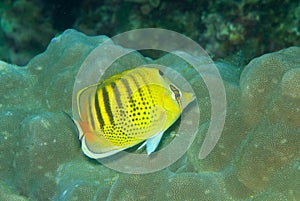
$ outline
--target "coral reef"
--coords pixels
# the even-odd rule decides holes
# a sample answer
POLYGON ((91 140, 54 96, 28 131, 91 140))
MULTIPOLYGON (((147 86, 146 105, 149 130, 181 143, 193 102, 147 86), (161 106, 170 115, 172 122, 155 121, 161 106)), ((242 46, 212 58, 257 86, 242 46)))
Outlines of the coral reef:
POLYGON ((43 50, 53 36, 68 28, 74 28, 90 35, 107 35, 111 37, 122 32, 134 29, 149 27, 159 27, 173 30, 186 35, 199 43, 215 58, 222 58, 242 53, 247 61, 256 56, 275 51, 294 45, 298 45, 300 38, 299 22, 300 18, 300 2, 288 0, 281 2, 274 0, 263 1, 251 0, 236 1, 232 0, 218 0, 206 1, 194 0, 172 1, 150 0, 88 0, 84 1, 74 0, 63 1, 21 0, 6 0, 0 2, 0 16, 1 20, 0 41, 4 44, 0 48, 0 59, 19 65, 24 65, 35 55, 43 50))
POLYGON ((20 65, 25 65, 27 61, 31 59, 33 55, 40 53, 54 35, 54 31, 51 22, 46 20, 42 10, 35 2, 24 0, 19 0, 12 3, 10 8, 5 9, 1 17, 1 29, 5 36, 4 38, 9 47, 6 52, 7 56, 11 62, 16 63, 20 65))
POLYGON ((81 151, 76 127, 70 117, 72 106, 72 88, 79 68, 89 53, 99 44, 109 38, 105 36, 89 37, 74 30, 67 30, 61 35, 53 39, 45 52, 32 59, 25 68, 1 62, 0 71, 0 200, 16 200, 214 200, 299 200, 299 172, 300 94, 299 47, 291 47, 253 59, 240 74, 235 66, 224 62, 217 62, 216 64, 224 81, 227 99, 227 113, 225 126, 220 141, 208 157, 203 160, 198 159, 199 150, 207 129, 210 118, 210 102, 207 89, 202 79, 195 76, 189 64, 171 54, 167 54, 154 61, 144 58, 140 53, 135 52, 114 63, 112 68, 119 71, 129 66, 134 66, 152 62, 170 67, 179 71, 191 84, 195 90, 201 110, 201 117, 199 131, 196 139, 184 157, 171 166, 158 172, 142 175, 133 175, 121 173, 111 170, 99 163, 84 156, 81 151))
POLYGON ((285 165, 290 163, 299 157, 299 136, 300 130, 299 126, 300 108, 299 102, 300 98, 300 79, 299 70, 300 60, 298 56, 300 53, 299 47, 293 47, 273 53, 264 55, 251 61, 245 68, 241 76, 241 88, 242 92, 241 101, 241 109, 245 124, 251 127, 247 140, 244 142, 253 146, 244 147, 240 156, 237 167, 239 178, 245 185, 254 190, 261 189, 268 184, 271 177, 285 165), (251 164, 255 164, 254 168, 251 164), (254 176, 253 172, 257 172, 254 176))
POLYGON ((16 200, 21 201, 30 201, 30 199, 28 199, 20 195, 14 193, 15 189, 14 190, 10 188, 10 187, 6 185, 1 182, 0 183, 0 199, 3 200, 12 201, 16 200))

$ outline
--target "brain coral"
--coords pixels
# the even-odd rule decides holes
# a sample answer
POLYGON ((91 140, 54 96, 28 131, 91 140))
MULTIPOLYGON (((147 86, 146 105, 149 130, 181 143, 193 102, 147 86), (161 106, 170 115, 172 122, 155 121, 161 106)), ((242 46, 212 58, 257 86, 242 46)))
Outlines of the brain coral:
POLYGON ((299 120, 300 112, 299 108, 300 90, 299 86, 300 82, 299 77, 300 69, 300 56, 299 58, 300 51, 298 47, 292 47, 274 53, 266 54, 258 58, 252 60, 245 68, 242 73, 240 83, 242 92, 241 105, 244 118, 247 119, 247 123, 251 126, 258 122, 264 117, 269 118, 273 122, 283 122, 288 125, 295 126, 299 126, 299 120))
MULTIPOLYGON (((84 156, 81 151, 76 128, 69 116, 71 110, 72 90, 75 78, 80 66, 89 53, 99 44, 108 39, 106 36, 89 37, 74 30, 67 30, 61 35, 53 39, 45 52, 32 59, 26 67, 20 67, 0 62, 0 199, 5 200, 156 200, 245 200, 299 200, 299 176, 300 90, 300 47, 293 47, 259 57, 252 60, 239 76, 236 67, 222 62, 216 63, 225 84, 227 103, 227 113, 225 126, 220 140, 210 155, 203 160, 198 160, 198 154, 210 120, 210 100, 204 82, 191 71, 190 65, 170 53, 152 62, 176 69, 191 83, 195 90, 201 110, 201 118, 197 137, 187 154, 170 167, 155 173, 140 175, 123 174, 109 169, 95 161, 84 156)), ((152 61, 135 52, 112 64, 118 70, 151 62, 152 61)))
POLYGON ((251 127, 245 142, 248 146, 244 146, 238 160, 237 167, 239 178, 245 185, 254 190, 259 190, 268 184, 271 177, 285 165, 293 161, 299 157, 300 110, 300 95, 299 91, 300 87, 300 57, 300 48, 296 47, 292 47, 273 53, 264 55, 251 61, 245 68, 241 76, 241 88, 242 92, 241 103, 241 110, 243 114, 244 122, 251 127))

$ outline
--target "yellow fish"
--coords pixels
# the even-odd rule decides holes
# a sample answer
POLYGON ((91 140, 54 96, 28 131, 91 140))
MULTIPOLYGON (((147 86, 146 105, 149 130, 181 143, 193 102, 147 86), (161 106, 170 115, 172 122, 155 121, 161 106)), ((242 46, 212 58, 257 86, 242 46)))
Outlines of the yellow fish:
POLYGON ((144 141, 145 141, 140 147, 146 146, 146 150, 148 155, 155 151, 165 130, 167 130, 178 118, 185 107, 194 100, 193 94, 181 91, 165 77, 162 71, 156 68, 144 67, 140 67, 134 69, 128 70, 113 76, 96 84, 87 87, 80 90, 77 95, 77 104, 80 121, 77 123, 80 131, 79 139, 81 139, 83 152, 88 156, 95 159, 107 157, 144 141))

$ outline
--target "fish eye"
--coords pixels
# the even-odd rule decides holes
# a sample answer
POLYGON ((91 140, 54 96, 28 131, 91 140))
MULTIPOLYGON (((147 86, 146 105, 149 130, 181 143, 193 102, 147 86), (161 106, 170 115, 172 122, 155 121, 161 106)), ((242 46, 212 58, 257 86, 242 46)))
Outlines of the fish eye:
POLYGON ((160 75, 163 76, 164 76, 164 74, 160 69, 158 70, 160 75))

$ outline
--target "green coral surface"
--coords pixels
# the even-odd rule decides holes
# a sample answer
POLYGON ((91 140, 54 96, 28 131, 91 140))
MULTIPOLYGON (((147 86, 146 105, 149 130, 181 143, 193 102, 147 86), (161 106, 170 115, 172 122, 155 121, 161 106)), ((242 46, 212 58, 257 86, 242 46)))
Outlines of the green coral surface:
MULTIPOLYGON (((116 172, 83 155, 76 127, 69 116, 72 112, 72 91, 76 75, 81 65, 89 53, 98 45, 109 38, 105 36, 89 37, 74 30, 67 30, 61 35, 53 39, 45 52, 33 58, 25 67, 21 67, 1 62, 0 69, 0 200, 10 201, 17 200, 73 200, 123 200, 164 200, 203 200, 207 201, 234 200, 246 201, 251 200, 300 200, 299 148, 300 120, 300 47, 291 47, 253 59, 244 69, 240 75, 234 66, 223 62, 216 63, 225 84, 227 103, 227 113, 225 125, 221 138, 217 145, 207 158, 199 161, 198 154, 210 120, 210 102, 208 92, 203 81, 188 70, 190 66, 170 53, 152 62, 174 68, 184 76, 197 92, 198 103, 201 109, 201 119, 198 134, 191 147, 181 159, 166 169, 154 173, 133 175, 116 172)), ((113 64, 119 71, 128 67, 144 64, 150 61, 137 52, 135 52, 113 64)))

